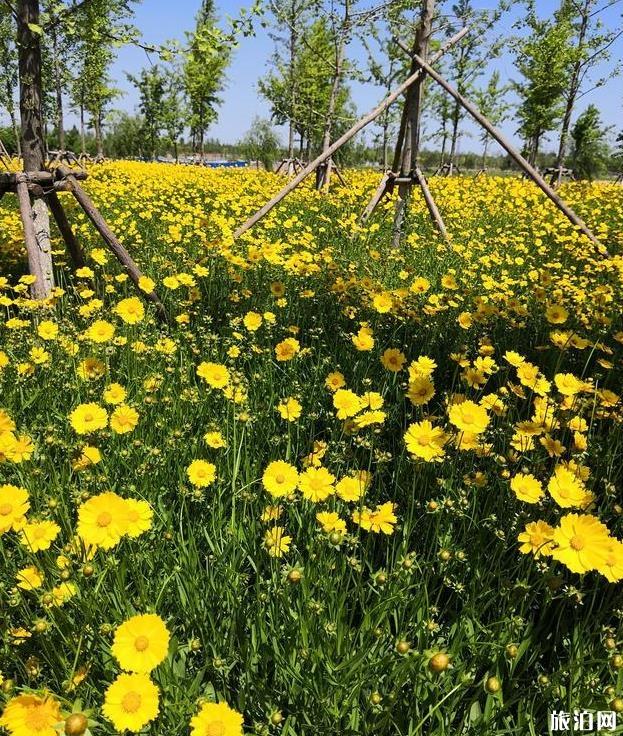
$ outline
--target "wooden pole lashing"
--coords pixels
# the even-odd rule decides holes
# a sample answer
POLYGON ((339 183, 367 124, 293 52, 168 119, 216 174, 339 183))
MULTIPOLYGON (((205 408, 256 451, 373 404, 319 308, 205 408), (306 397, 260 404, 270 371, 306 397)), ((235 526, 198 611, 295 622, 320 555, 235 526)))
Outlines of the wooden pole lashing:
MULTIPOLYGON (((234 239, 237 239, 246 232, 265 216, 303 181, 321 164, 328 159, 345 144, 380 115, 421 77, 422 70, 418 69, 391 93, 375 108, 357 122, 327 149, 305 167, 268 202, 253 215, 241 226, 234 232, 234 239)), ((460 40, 468 32, 468 28, 463 28, 444 45, 432 58, 436 60, 449 48, 460 40)))
POLYGON ((520 153, 488 120, 479 110, 456 90, 442 77, 427 62, 417 55, 413 55, 414 59, 421 68, 451 96, 474 118, 509 155, 515 162, 534 182, 554 204, 570 221, 574 225, 596 245, 603 249, 602 245, 584 222, 561 198, 547 183, 543 177, 523 157, 520 153))

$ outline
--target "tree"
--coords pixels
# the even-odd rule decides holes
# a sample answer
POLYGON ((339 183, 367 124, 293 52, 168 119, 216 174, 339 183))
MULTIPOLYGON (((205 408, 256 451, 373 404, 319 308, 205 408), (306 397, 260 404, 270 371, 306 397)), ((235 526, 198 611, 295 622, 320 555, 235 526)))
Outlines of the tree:
POLYGON ((570 41, 572 30, 568 16, 564 13, 557 14, 552 19, 542 20, 538 19, 531 4, 524 24, 529 32, 528 36, 517 42, 515 55, 517 67, 523 78, 523 82, 514 82, 514 87, 521 100, 517 114, 520 124, 519 132, 526 141, 526 150, 528 161, 535 165, 543 135, 550 131, 555 130, 563 114, 563 94, 568 85, 572 56, 570 41))
POLYGON ((623 28, 618 28, 608 31, 603 31, 600 16, 611 3, 602 4, 597 0, 563 0, 563 9, 572 23, 574 42, 571 61, 572 67, 567 86, 563 93, 565 100, 565 109, 560 134, 556 164, 559 182, 567 151, 569 130, 573 112, 576 102, 587 93, 604 84, 607 79, 619 73, 620 65, 615 66, 605 78, 591 80, 590 75, 593 68, 609 56, 609 49, 617 39, 623 35, 623 28))
POLYGON ((125 113, 113 113, 108 128, 108 133, 106 137, 106 144, 108 152, 112 157, 125 158, 129 158, 137 155, 142 156, 146 153, 143 148, 144 142, 143 134, 144 124, 143 120, 140 116, 132 115, 125 113))
POLYGON ((579 178, 585 178, 591 180, 605 171, 609 154, 609 149, 606 138, 609 129, 602 126, 599 111, 592 103, 578 118, 571 132, 573 143, 573 149, 572 156, 574 172, 579 178))
POLYGON ((190 111, 190 126, 194 150, 199 152, 203 161, 205 135, 217 116, 216 108, 220 102, 218 94, 224 89, 225 70, 231 59, 231 44, 218 29, 214 15, 213 0, 204 0, 197 19, 195 31, 189 35, 189 48, 184 65, 183 78, 190 111))
POLYGON ((147 69, 143 69, 138 77, 127 73, 127 77, 139 92, 139 109, 141 113, 143 122, 142 129, 143 149, 149 159, 154 160, 157 154, 162 130, 165 126, 166 112, 166 83, 165 78, 159 66, 155 65, 147 69))
POLYGON ((9 9, 5 5, 0 5, 0 107, 4 108, 9 116, 14 137, 17 154, 21 157, 21 143, 16 114, 15 97, 18 81, 17 52, 15 46, 15 25, 9 9))
MULTIPOLYGON (((475 95, 475 103, 478 108, 483 114, 494 126, 498 126, 508 115, 510 106, 505 100, 505 96, 508 90, 508 85, 500 85, 500 73, 497 69, 492 74, 485 88, 477 91, 475 95)), ((481 167, 485 171, 487 167, 487 158, 488 148, 490 141, 490 134, 484 129, 480 139, 483 144, 483 149, 481 167)))
POLYGON ((240 143, 240 147, 242 152, 245 157, 252 161, 261 161, 267 171, 272 171, 281 149, 281 143, 269 120, 263 120, 256 116, 249 130, 240 143))

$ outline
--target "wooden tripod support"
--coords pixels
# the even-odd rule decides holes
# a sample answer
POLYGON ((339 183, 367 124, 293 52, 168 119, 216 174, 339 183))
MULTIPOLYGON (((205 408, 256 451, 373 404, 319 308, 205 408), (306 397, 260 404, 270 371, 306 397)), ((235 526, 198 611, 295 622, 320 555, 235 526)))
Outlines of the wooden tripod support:
MULTIPOLYGON (((52 171, 9 173, 0 174, 0 198, 7 192, 17 193, 29 265, 30 273, 36 277, 32 289, 32 296, 36 299, 46 299, 49 290, 46 285, 50 283, 51 274, 43 274, 39 252, 41 246, 34 227, 31 195, 44 199, 55 220, 61 235, 69 251, 74 267, 79 268, 85 265, 84 255, 72 229, 57 192, 71 192, 95 228, 138 288, 138 283, 143 274, 126 250, 112 232, 106 222, 82 187, 79 182, 87 178, 86 172, 72 169, 59 165, 52 171)), ((157 316, 161 321, 168 322, 168 314, 154 290, 146 295, 139 288, 139 292, 155 305, 157 316)))

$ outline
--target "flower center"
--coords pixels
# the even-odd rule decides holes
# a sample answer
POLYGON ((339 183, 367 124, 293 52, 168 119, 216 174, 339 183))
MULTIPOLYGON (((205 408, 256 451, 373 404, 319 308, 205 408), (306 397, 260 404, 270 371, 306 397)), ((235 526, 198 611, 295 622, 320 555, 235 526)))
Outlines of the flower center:
POLYGON ((141 697, 139 693, 132 691, 124 695, 121 703, 124 710, 129 713, 135 713, 140 708, 141 704, 141 697))
POLYGON ((7 516, 13 511, 13 507, 12 504, 8 503, 4 503, 0 505, 0 516, 7 516))
POLYGON ((143 635, 139 635, 135 640, 135 649, 140 652, 144 651, 148 648, 149 644, 149 638, 143 635))
POLYGON ((107 527, 112 522, 112 516, 109 512, 105 511, 98 515, 97 520, 97 525, 100 527, 107 527))
POLYGON ((214 721, 208 724, 205 732, 205 736, 224 736, 226 732, 225 728, 225 724, 221 721, 214 721))
POLYGON ((579 535, 574 535, 570 541, 570 545, 575 551, 579 551, 583 549, 585 545, 584 541, 579 535))
POLYGON ((275 481, 279 484, 280 484, 284 483, 285 479, 285 476, 282 474, 280 473, 275 476, 275 481))
POLYGON ((90 413, 86 413, 84 416, 84 420, 85 422, 89 422, 93 421, 93 415, 90 413))

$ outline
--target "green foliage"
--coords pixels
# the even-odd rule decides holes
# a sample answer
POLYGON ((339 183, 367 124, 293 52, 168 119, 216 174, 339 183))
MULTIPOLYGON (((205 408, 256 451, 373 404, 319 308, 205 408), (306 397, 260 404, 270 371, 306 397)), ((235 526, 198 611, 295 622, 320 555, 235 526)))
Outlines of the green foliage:
POLYGON ((591 180, 606 170, 609 153, 609 149, 606 137, 608 129, 603 127, 601 123, 599 111, 592 103, 578 118, 572 130, 573 148, 572 157, 574 173, 579 178, 591 180))
POLYGON ((255 118, 250 129, 241 141, 240 146, 244 156, 252 161, 260 160, 268 172, 272 170, 281 150, 281 143, 279 137, 268 120, 263 120, 259 118, 255 118))
POLYGON ((162 131, 165 126, 166 114, 166 80, 159 66, 155 65, 147 69, 143 69, 138 77, 128 74, 128 79, 137 88, 139 95, 139 107, 142 117, 141 135, 142 139, 142 149, 147 157, 153 160, 156 156, 162 131))

